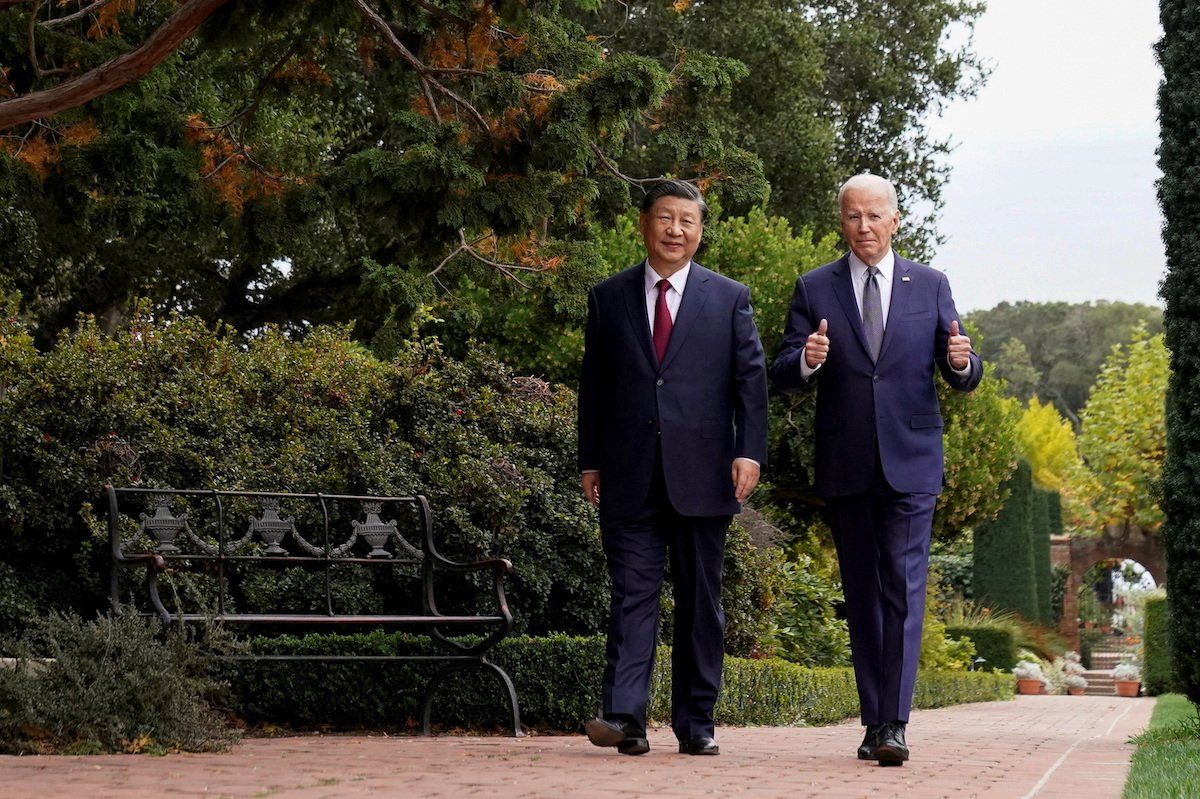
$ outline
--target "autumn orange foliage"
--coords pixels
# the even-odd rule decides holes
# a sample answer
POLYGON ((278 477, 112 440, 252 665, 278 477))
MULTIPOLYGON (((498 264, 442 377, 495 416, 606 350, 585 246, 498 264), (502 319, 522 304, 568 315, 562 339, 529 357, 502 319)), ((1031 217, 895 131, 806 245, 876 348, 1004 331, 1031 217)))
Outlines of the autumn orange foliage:
POLYGON ((120 34, 119 15, 123 13, 133 13, 136 9, 136 0, 113 0, 99 9, 93 22, 86 33, 87 37, 96 40, 102 39, 110 35, 120 34))
POLYGON ((225 129, 208 126, 199 114, 193 114, 187 120, 186 140, 198 148, 202 158, 201 172, 221 203, 225 205, 235 216, 240 216, 244 209, 245 202, 261 196, 276 196, 282 193, 284 187, 282 178, 267 173, 250 161, 249 146, 239 146, 225 129))

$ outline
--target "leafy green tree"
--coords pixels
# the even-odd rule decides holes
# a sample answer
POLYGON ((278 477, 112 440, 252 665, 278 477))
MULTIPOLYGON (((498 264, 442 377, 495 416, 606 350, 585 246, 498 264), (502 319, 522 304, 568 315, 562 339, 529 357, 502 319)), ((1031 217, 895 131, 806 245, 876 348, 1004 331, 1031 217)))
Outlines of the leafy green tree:
MULTIPOLYGON (((742 0, 738 2, 633 0, 619 3, 597 3, 596 14, 576 13, 576 18, 616 49, 652 57, 669 70, 684 72, 697 69, 713 56, 732 58, 748 66, 748 75, 734 86, 729 106, 711 107, 721 136, 761 158, 772 189, 769 212, 788 218, 797 229, 836 230, 836 189, 846 177, 867 169, 895 180, 906 208, 905 247, 915 257, 928 257, 937 238, 934 228, 948 171, 941 159, 949 144, 931 135, 927 120, 953 99, 973 95, 987 75, 968 38, 948 33, 969 33, 985 4, 969 0, 836 0, 824 2, 781 2, 777 0, 742 0)), ((651 118, 633 134, 647 146, 628 150, 622 163, 631 171, 652 173, 666 169, 678 157, 667 147, 654 145, 647 134, 657 125, 680 118, 693 119, 695 111, 679 104, 651 118)), ((708 135, 700 125, 694 136, 708 135)))
POLYGON ((1165 400, 1168 377, 1168 355, 1162 334, 1152 336, 1140 327, 1128 346, 1114 345, 1103 367, 1081 416, 1083 422, 1079 440, 1080 451, 1098 485, 1095 503, 1099 524, 1133 524, 1148 528, 1158 528, 1163 518, 1159 501, 1162 470, 1166 447, 1165 424, 1165 400))
POLYGON ((529 297, 539 313, 560 324, 577 322, 584 311, 583 289, 603 271, 585 232, 627 208, 634 179, 616 167, 642 117, 684 104, 697 113, 684 125, 666 120, 653 137, 677 156, 665 169, 696 179, 740 204, 762 200, 767 190, 757 158, 717 134, 706 104, 723 105, 746 68, 731 59, 710 57, 671 73, 654 59, 614 51, 566 17, 559 3, 473 0, 340 0, 332 3, 189 0, 182 5, 121 1, 97 7, 80 2, 80 15, 56 2, 0 3, 0 119, 23 119, 11 109, 113 71, 117 59, 137 58, 186 12, 206 11, 210 21, 162 56, 140 82, 111 88, 90 100, 0 132, 0 252, 18 253, 4 281, 22 292, 42 349, 82 311, 114 331, 137 296, 150 296, 161 310, 178 309, 246 331, 274 323, 298 330, 312 323, 355 321, 357 336, 391 352, 421 309, 461 280, 487 271, 540 289, 529 297))
POLYGON ((938 388, 944 423, 945 474, 943 492, 939 498, 933 528, 935 538, 945 540, 957 538, 973 525, 994 518, 1007 498, 1006 482, 1016 466, 1018 453, 1017 423, 1020 417, 1020 406, 1016 401, 1004 395, 1001 382, 995 379, 993 365, 985 364, 985 377, 976 389, 968 394, 951 390, 945 383, 939 380, 938 388))
POLYGON ((1130 342, 1136 327, 1143 323, 1150 334, 1162 331, 1162 311, 1152 306, 1120 302, 1070 303, 1059 302, 1043 303, 1022 301, 1015 303, 1004 302, 989 310, 974 311, 966 318, 972 329, 978 331, 984 359, 997 363, 1013 394, 1025 400, 1034 393, 1054 404, 1058 411, 1078 427, 1078 417, 1107 354, 1114 344, 1130 342), (1017 346, 1006 344, 1011 339, 1019 341, 1028 354, 1028 362, 1017 346), (1029 386, 1036 375, 1037 382, 1029 386))
POLYGON ((995 359, 997 377, 1005 381, 1010 394, 1024 403, 1034 398, 1044 379, 1041 373, 1033 364, 1027 347, 1018 338, 1009 338, 1001 345, 995 359))
POLYGON ((1060 497, 1060 513, 1064 514, 1071 529, 1086 534, 1094 533, 1097 528, 1095 504, 1100 488, 1095 475, 1083 462, 1074 428, 1057 410, 1052 404, 1042 404, 1036 396, 1031 399, 1017 426, 1021 457, 1031 464, 1035 485, 1055 491, 1060 497))
POLYGON ((1200 83, 1200 53, 1194 43, 1200 35, 1200 18, 1193 4, 1179 0, 1160 0, 1160 17, 1164 34, 1156 49, 1164 75, 1158 99, 1161 140, 1158 162, 1163 176, 1157 187, 1166 222, 1163 231, 1168 270, 1161 289, 1165 304, 1166 343, 1171 354, 1167 420, 1167 453, 1163 473, 1163 506, 1169 592, 1169 631, 1173 660, 1182 690, 1193 703, 1200 704, 1200 593, 1200 470, 1195 467, 1200 454, 1200 315, 1197 311, 1197 294, 1200 289, 1200 232, 1195 223, 1200 214, 1195 175, 1200 166, 1200 141, 1195 134, 1195 101, 1200 83))

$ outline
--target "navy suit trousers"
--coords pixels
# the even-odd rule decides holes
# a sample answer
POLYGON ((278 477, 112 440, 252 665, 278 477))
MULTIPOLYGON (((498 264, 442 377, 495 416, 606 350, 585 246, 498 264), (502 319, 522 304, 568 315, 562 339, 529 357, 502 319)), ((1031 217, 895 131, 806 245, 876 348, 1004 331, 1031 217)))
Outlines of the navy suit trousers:
POLYGON ((895 721, 908 722, 921 646, 932 520, 937 498, 934 494, 896 492, 888 483, 876 456, 875 475, 868 490, 859 494, 827 499, 826 515, 836 546, 843 586, 854 667, 863 725, 875 725, 895 721))
POLYGON ((645 728, 649 685, 658 637, 659 602, 666 558, 669 552, 675 605, 672 659, 672 728, 680 740, 714 735, 713 709, 720 686, 723 661, 724 615, 721 603, 721 585, 725 540, 731 516, 693 517, 680 515, 669 503, 659 457, 648 496, 636 512, 620 515, 605 512, 602 487, 600 518, 603 544, 612 584, 611 605, 601 712, 607 718, 626 718, 645 728))

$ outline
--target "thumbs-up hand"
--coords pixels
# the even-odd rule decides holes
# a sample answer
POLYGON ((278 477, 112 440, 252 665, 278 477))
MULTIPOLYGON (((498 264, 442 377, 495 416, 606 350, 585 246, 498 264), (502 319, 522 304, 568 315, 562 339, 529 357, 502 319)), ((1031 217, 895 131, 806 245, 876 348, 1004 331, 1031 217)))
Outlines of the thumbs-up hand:
POLYGON ((826 334, 828 327, 827 320, 822 318, 816 331, 809 335, 805 345, 805 360, 809 368, 815 369, 826 361, 829 350, 829 339, 826 334))
POLYGON ((952 320, 950 327, 948 343, 948 360, 951 367, 957 370, 961 370, 967 367, 971 350, 971 342, 969 337, 960 334, 959 324, 957 320, 952 320))

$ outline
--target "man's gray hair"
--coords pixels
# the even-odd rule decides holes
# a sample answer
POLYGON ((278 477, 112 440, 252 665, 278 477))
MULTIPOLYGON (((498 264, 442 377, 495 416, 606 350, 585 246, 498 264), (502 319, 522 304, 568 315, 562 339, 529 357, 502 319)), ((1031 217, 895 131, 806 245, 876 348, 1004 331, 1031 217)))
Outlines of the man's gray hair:
POLYGON ((845 192, 852 189, 879 190, 883 191, 893 211, 898 211, 898 199, 896 190, 892 182, 880 176, 869 173, 862 173, 849 178, 839 189, 837 200, 840 209, 845 192))

